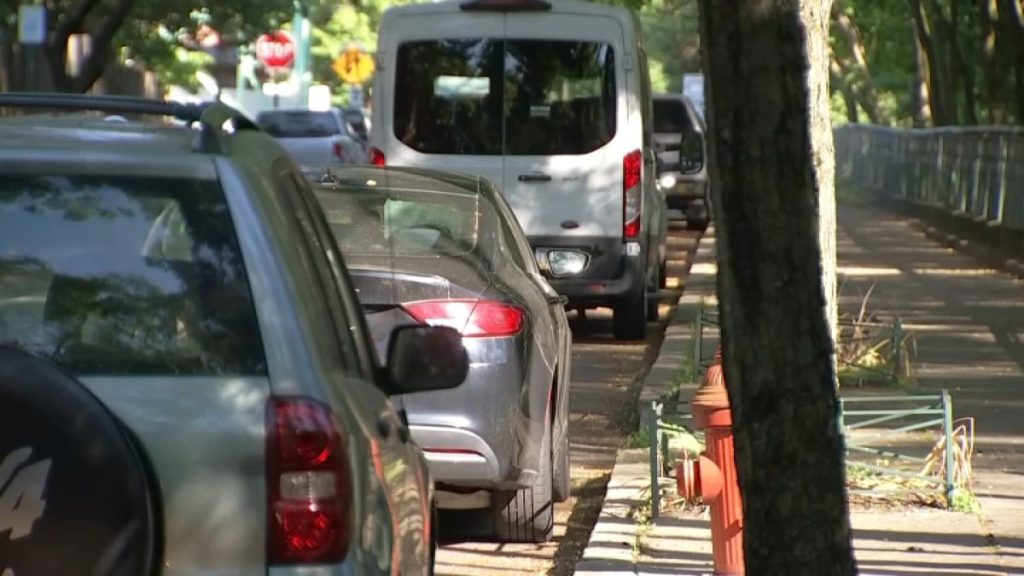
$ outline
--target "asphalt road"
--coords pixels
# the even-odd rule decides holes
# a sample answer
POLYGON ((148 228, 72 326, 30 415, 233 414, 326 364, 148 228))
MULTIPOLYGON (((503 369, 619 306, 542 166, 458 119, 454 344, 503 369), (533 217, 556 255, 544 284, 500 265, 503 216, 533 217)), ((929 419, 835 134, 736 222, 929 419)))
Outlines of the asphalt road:
MULTIPOLYGON (((436 574, 457 576, 570 575, 582 553, 599 513, 617 450, 636 425, 635 407, 638 391, 660 348, 667 320, 674 316, 674 303, 662 305, 660 322, 649 324, 648 338, 642 342, 616 342, 611 338, 611 314, 605 310, 590 311, 584 319, 571 312, 570 319, 574 333, 574 351, 572 385, 570 400, 570 427, 573 491, 571 500, 556 506, 554 540, 543 545, 521 544, 514 545, 465 540, 448 542, 438 551, 436 574)), ((682 286, 699 239, 699 233, 687 231, 674 221, 670 230, 668 273, 669 289, 682 286)), ((466 518, 456 513, 441 516, 442 534, 466 518)))

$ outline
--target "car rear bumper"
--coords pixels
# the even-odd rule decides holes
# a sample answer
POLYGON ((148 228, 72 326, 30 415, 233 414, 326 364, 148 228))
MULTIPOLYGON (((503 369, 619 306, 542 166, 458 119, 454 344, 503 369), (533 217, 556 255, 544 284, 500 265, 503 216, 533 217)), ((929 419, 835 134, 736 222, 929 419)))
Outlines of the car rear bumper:
POLYGON ((545 408, 546 390, 526 391, 528 383, 524 351, 529 344, 527 336, 523 333, 514 337, 464 339, 470 358, 470 372, 463 384, 454 389, 406 395, 399 397, 409 421, 412 438, 423 451, 434 481, 457 486, 496 489, 516 489, 529 486, 536 476, 540 445, 546 416, 545 408))
POLYGON ((676 175, 676 181, 672 186, 668 187, 661 186, 661 189, 670 207, 677 207, 682 203, 687 203, 693 200, 706 200, 708 193, 708 183, 706 179, 676 175))
POLYGON ((571 304, 601 305, 617 299, 634 295, 645 289, 645 245, 639 242, 625 242, 619 237, 572 237, 547 236, 529 238, 531 245, 536 250, 563 249, 578 250, 589 254, 589 263, 585 270, 579 274, 571 276, 556 276, 545 270, 545 276, 550 285, 559 293, 568 297, 571 304))

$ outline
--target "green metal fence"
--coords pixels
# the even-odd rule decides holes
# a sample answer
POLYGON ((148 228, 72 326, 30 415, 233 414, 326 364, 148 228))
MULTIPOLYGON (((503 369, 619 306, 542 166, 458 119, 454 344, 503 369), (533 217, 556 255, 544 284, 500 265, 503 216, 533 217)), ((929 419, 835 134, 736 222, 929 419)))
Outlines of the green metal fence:
POLYGON ((966 127, 910 130, 868 125, 852 124, 834 129, 837 182, 850 182, 859 189, 896 199, 908 200, 954 213, 962 213, 987 224, 1018 230, 1024 229, 1024 129, 1011 127, 966 127))
MULTIPOLYGON (((839 426, 846 439, 847 463, 879 474, 917 480, 929 489, 941 490, 948 506, 952 504, 957 488, 954 476, 953 423, 952 397, 944 389, 939 395, 841 396, 839 426), (944 440, 942 476, 938 477, 926 472, 931 444, 924 446, 925 453, 918 453, 922 446, 893 448, 885 445, 895 440, 906 440, 909 434, 928 430, 938 431, 944 440), (884 459, 886 464, 877 463, 877 459, 884 459), (865 458, 877 458, 874 462, 865 458)), ((662 398, 645 406, 642 420, 648 439, 651 516, 657 518, 660 508, 660 481, 670 473, 677 456, 669 452, 669 440, 673 435, 689 434, 703 444, 703 432, 694 428, 688 399, 662 398)), ((701 381, 714 356, 705 342, 705 330, 719 326, 718 310, 708 309, 702 300, 692 325, 691 384, 701 381)), ((907 334, 898 318, 891 323, 878 323, 875 327, 886 331, 890 346, 897 357, 891 360, 898 370, 899 341, 907 334)), ((879 489, 851 489, 854 494, 880 495, 887 490, 879 489)), ((907 491, 910 487, 894 488, 907 491)), ((894 376, 889 370, 885 376, 894 376)))

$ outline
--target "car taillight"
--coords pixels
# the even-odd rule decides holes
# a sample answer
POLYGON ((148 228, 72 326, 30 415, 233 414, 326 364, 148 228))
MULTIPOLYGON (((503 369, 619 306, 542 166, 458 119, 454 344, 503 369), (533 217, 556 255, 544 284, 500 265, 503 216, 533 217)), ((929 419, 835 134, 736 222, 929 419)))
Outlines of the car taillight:
POLYGON ((383 151, 375 147, 371 147, 369 151, 370 163, 376 166, 382 167, 386 165, 386 157, 383 151))
POLYGON ((272 564, 325 564, 341 562, 347 555, 353 531, 352 500, 352 481, 348 465, 346 440, 340 432, 329 408, 313 399, 298 397, 277 397, 269 400, 267 413, 268 561, 272 564))
POLYGON ((487 337, 508 336, 516 334, 522 329, 526 317, 523 309, 515 305, 492 301, 454 300, 433 300, 407 303, 402 307, 419 322, 425 324, 447 326, 457 329, 465 337, 487 337))
POLYGON ((635 239, 639 236, 641 227, 641 210, 642 202, 641 185, 642 153, 638 149, 625 155, 623 161, 623 236, 627 239, 635 239))
POLYGON ((333 155, 335 159, 339 160, 343 159, 343 149, 341 143, 335 142, 333 145, 333 155))

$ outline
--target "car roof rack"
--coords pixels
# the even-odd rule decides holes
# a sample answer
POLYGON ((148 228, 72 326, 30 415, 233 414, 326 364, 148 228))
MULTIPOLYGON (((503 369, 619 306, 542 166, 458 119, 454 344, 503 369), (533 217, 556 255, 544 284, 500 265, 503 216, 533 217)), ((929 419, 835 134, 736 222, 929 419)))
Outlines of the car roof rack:
POLYGON ((0 108, 13 108, 103 112, 109 114, 134 114, 170 117, 191 124, 200 123, 201 130, 195 146, 197 151, 214 153, 226 151, 228 135, 238 130, 259 130, 258 126, 237 110, 219 101, 194 104, 137 97, 56 93, 2 92, 0 96, 0 108))

